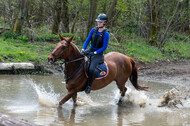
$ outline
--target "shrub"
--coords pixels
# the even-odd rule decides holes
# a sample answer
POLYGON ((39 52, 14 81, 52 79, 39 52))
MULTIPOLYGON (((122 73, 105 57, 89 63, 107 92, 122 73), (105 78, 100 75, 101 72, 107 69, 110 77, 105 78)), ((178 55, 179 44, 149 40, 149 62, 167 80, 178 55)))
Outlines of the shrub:
POLYGON ((3 57, 0 56, 0 62, 3 62, 3 57))
POLYGON ((190 49, 189 46, 190 48, 190 43, 182 42, 177 42, 169 41, 166 46, 162 49, 164 49, 163 52, 164 54, 169 56, 170 57, 174 59, 190 59, 190 55, 189 51, 190 53, 190 49))
MULTIPOLYGON (((58 42, 59 40, 59 35, 47 33, 48 34, 40 34, 36 36, 36 41, 43 42, 58 42)), ((63 37, 70 37, 74 34, 70 33, 65 33, 61 34, 63 37)), ((81 39, 79 37, 75 36, 74 39, 74 41, 78 41, 77 42, 81 39)))
POLYGON ((6 31, 2 33, 2 37, 5 39, 11 39, 20 40, 25 42, 28 41, 28 37, 26 35, 22 35, 17 33, 15 33, 9 30, 10 31, 6 31))
POLYGON ((18 33, 14 33, 11 31, 6 31, 2 33, 2 36, 6 39, 15 39, 20 35, 18 33))

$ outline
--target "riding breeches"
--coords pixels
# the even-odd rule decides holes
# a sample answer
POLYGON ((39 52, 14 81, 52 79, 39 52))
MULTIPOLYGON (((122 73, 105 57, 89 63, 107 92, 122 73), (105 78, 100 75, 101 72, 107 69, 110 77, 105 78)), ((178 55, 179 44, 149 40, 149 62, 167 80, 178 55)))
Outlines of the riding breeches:
MULTIPOLYGON (((93 78, 94 80, 94 73, 95 69, 98 65, 100 63, 104 61, 103 59, 104 57, 103 53, 99 53, 101 54, 96 54, 92 56, 89 57, 90 62, 88 70, 88 73, 87 73, 89 77, 89 78, 93 78)), ((95 51, 91 48, 90 48, 85 51, 85 52, 90 53, 88 52, 93 52, 95 51)))

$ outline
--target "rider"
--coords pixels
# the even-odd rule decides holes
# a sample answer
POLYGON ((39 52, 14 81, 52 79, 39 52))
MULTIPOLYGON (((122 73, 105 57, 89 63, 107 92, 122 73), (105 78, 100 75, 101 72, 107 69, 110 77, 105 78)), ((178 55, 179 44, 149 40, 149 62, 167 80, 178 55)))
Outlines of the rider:
POLYGON ((94 71, 96 67, 102 60, 104 58, 103 53, 106 49, 108 45, 109 39, 109 33, 105 26, 108 20, 108 18, 106 14, 99 14, 96 20, 97 21, 98 27, 92 28, 85 42, 81 51, 82 54, 90 56, 90 66, 88 71, 88 75, 87 86, 85 90, 86 93, 89 94, 91 90, 91 85, 94 79, 94 71), (90 48, 86 50, 87 47, 90 41, 91 41, 90 48))

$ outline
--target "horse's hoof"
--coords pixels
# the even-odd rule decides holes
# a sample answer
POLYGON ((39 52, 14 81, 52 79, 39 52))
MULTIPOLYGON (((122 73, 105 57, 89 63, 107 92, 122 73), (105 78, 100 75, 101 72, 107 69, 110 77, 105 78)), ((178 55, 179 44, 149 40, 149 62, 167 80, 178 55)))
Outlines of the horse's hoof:
POLYGON ((74 107, 78 106, 76 101, 75 103, 74 101, 73 105, 74 107))
POLYGON ((120 98, 117 104, 120 106, 123 105, 122 98, 120 98))
POLYGON ((62 108, 62 104, 60 103, 59 103, 55 105, 59 108, 62 108))

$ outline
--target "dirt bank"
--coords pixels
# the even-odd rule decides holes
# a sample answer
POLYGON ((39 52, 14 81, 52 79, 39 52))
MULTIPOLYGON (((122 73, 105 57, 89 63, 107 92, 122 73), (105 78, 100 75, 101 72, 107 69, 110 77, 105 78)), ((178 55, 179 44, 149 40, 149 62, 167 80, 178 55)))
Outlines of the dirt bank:
MULTIPOLYGON (((185 85, 185 84, 190 86, 190 60, 183 60, 181 61, 177 61, 173 62, 167 61, 162 61, 146 64, 142 62, 137 62, 140 67, 140 69, 138 73, 139 77, 139 80, 150 81, 156 82, 167 83, 175 85, 185 85)), ((56 74, 63 74, 63 69, 60 64, 54 64, 52 65, 46 65, 46 67, 56 74)))
POLYGON ((143 63, 138 63, 140 66, 141 67, 139 71, 139 80, 151 81, 164 83, 168 83, 176 85, 182 85, 187 84, 185 85, 190 85, 190 60, 183 60, 179 61, 171 62, 167 61, 157 62, 147 64, 143 63))

